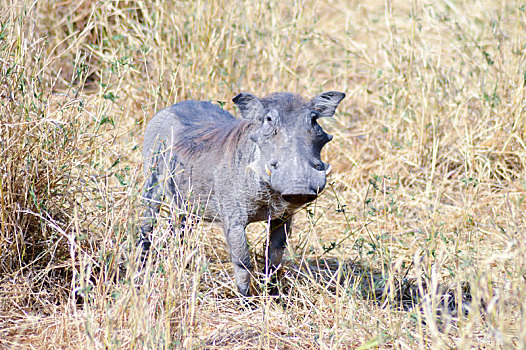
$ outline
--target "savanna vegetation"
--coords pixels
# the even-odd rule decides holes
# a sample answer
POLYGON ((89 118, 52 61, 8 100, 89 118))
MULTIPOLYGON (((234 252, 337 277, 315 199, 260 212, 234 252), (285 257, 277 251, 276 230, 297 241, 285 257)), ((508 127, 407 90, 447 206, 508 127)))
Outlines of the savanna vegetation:
MULTIPOLYGON (((0 0, 0 348, 90 348, 101 349, 184 348, 263 349, 422 348, 526 348, 526 5, 520 1, 474 0, 355 1, 335 0, 238 1, 0 0), (347 93, 334 118, 320 121, 335 139, 325 147, 322 158, 332 164, 333 172, 323 196, 297 214, 284 263, 280 299, 270 296, 254 281, 254 289, 260 292, 246 304, 237 293, 222 233, 214 224, 200 223, 180 241, 162 220, 153 233, 153 255, 142 270, 136 264, 142 186, 141 143, 146 122, 161 108, 186 99, 210 100, 235 113, 231 98, 242 90, 261 96, 282 90, 311 96, 330 89, 347 93)), ((267 226, 263 223, 249 226, 249 239, 255 263, 262 265, 267 226)), ((174 215, 171 207, 163 207, 162 219, 174 215)))

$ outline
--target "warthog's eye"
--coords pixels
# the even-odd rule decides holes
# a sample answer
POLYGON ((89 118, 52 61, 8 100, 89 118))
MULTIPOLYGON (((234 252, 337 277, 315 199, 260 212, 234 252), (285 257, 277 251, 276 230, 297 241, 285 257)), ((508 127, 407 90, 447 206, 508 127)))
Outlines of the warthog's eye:
POLYGON ((278 117, 278 112, 275 110, 270 110, 265 116, 264 121, 271 124, 275 124, 278 117))
POLYGON ((324 132, 320 125, 317 122, 320 116, 318 112, 314 111, 311 111, 310 115, 311 121, 311 125, 313 129, 315 134, 318 136, 320 136, 324 134, 324 132))
POLYGON ((264 135, 268 137, 269 136, 276 134, 276 126, 278 118, 278 112, 274 110, 271 110, 265 115, 262 127, 262 131, 264 135))
POLYGON ((310 115, 311 121, 314 124, 320 116, 318 112, 314 111, 311 111, 310 115))

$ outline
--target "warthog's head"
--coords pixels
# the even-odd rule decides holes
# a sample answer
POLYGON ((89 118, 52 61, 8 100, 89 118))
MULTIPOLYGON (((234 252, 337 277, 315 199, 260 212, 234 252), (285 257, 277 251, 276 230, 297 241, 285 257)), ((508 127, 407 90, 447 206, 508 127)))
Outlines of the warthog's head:
POLYGON ((324 188, 326 184, 326 176, 331 170, 330 164, 322 162, 320 155, 323 146, 332 139, 332 135, 326 134, 318 123, 319 118, 333 116, 336 108, 346 94, 332 91, 323 93, 309 101, 303 100, 300 96, 289 93, 277 93, 261 99, 248 93, 240 93, 232 100, 239 108, 243 117, 254 120, 258 127, 250 134, 250 138, 257 146, 254 162, 248 165, 265 179, 273 190, 279 193, 284 200, 292 204, 300 205, 313 201, 324 188))

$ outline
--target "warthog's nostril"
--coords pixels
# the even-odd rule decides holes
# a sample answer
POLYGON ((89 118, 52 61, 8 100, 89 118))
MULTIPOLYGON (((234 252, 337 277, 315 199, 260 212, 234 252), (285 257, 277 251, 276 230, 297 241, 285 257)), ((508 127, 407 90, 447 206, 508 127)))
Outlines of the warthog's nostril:
POLYGON ((282 194, 282 198, 286 201, 290 203, 297 204, 305 204, 311 202, 317 198, 317 194, 282 194))
POLYGON ((313 165, 314 168, 319 171, 323 171, 325 170, 325 166, 324 164, 320 162, 321 163, 317 163, 313 165))

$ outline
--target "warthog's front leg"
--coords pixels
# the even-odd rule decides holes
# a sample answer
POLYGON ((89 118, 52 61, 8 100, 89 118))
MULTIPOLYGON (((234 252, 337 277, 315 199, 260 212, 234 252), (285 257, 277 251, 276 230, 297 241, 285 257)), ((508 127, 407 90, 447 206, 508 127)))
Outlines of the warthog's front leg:
POLYGON ((245 226, 238 224, 226 224, 224 229, 226 238, 230 252, 235 274, 236 284, 240 293, 245 296, 250 296, 250 282, 252 266, 245 231, 245 226))
POLYGON ((271 275, 279 268, 285 248, 287 243, 287 237, 290 233, 291 229, 292 217, 287 219, 277 219, 271 220, 270 225, 270 237, 268 247, 266 254, 265 270, 265 274, 267 277, 271 275))
POLYGON ((287 219, 275 219, 270 221, 270 235, 269 240, 265 254, 265 266, 263 272, 266 279, 266 284, 270 295, 278 295, 279 291, 277 286, 278 278, 277 270, 279 270, 283 255, 287 242, 287 236, 290 234, 292 218, 287 219))

